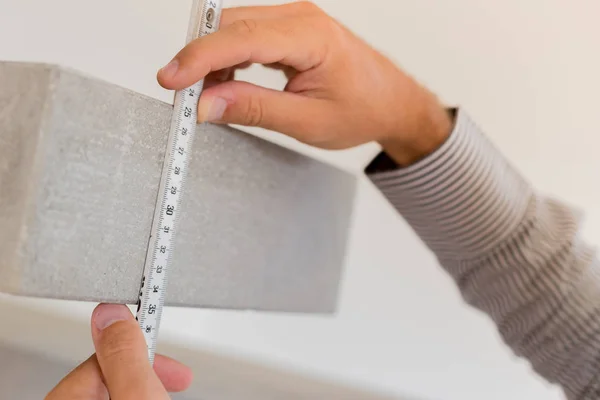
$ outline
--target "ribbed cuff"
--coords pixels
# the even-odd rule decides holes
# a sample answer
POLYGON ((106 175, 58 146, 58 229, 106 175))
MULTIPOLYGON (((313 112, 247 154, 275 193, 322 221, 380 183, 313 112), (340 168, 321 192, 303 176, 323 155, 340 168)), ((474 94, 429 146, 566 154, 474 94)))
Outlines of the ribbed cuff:
POLYGON ((454 130, 445 143, 430 156, 408 167, 367 175, 396 208, 423 240, 439 257, 462 260, 475 258, 494 247, 514 231, 523 218, 533 193, 530 186, 489 141, 463 111, 459 109, 454 130))

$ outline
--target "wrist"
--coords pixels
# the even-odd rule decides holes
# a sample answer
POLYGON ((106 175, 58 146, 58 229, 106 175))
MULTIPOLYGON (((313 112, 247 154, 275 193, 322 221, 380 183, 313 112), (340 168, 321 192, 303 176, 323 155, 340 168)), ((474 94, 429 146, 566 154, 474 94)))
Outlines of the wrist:
POLYGON ((383 151, 401 167, 409 166, 428 156, 441 146, 451 134, 454 124, 454 118, 453 113, 443 106, 433 94, 425 91, 423 101, 415 102, 415 106, 410 112, 410 123, 404 122, 398 132, 380 141, 383 151))

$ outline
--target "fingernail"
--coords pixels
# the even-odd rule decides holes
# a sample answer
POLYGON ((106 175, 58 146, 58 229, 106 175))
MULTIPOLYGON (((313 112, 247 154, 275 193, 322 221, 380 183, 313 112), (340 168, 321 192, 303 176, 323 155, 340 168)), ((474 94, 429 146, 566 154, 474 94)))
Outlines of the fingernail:
POLYGON ((94 321, 97 328, 101 331, 107 328, 117 322, 129 320, 133 316, 129 310, 126 305, 106 304, 100 304, 94 312, 94 321))
POLYGON ((179 62, 177 59, 173 59, 172 61, 160 70, 160 74, 164 77, 172 77, 176 74, 179 67, 179 62))
POLYGON ((198 118, 198 122, 213 122, 218 121, 222 119, 227 108, 228 104, 227 100, 217 97, 213 98, 200 103, 199 107, 198 118))

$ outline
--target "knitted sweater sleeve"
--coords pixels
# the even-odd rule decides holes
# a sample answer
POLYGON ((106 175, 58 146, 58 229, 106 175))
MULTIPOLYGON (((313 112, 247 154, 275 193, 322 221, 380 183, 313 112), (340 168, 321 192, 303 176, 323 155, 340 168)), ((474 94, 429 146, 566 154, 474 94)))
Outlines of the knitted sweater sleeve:
POLYGON ((569 400, 600 399, 600 265, 592 248, 581 239, 578 215, 574 210, 557 200, 540 195, 499 153, 463 111, 459 109, 455 127, 449 139, 437 150, 425 159, 407 168, 380 168, 386 161, 383 153, 367 170, 369 177, 436 255, 440 263, 453 277, 466 301, 489 315, 496 324, 504 340, 518 356, 528 359, 536 371, 549 381, 561 385, 569 400))

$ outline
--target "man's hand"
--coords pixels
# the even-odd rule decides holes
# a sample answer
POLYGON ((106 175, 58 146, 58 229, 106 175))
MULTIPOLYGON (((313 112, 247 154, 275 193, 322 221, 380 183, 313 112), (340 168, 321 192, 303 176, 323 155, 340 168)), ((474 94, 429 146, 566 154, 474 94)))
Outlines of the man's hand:
POLYGON ((207 87, 199 101, 199 122, 230 123, 267 128, 289 135, 305 143, 327 149, 342 149, 373 141, 379 142, 401 164, 411 163, 436 149, 451 132, 451 119, 436 97, 388 60, 310 2, 303 1, 280 6, 246 7, 223 10, 221 28, 217 33, 193 41, 158 73, 158 80, 167 89, 182 89, 203 78, 207 77, 207 87), (284 71, 289 81, 284 91, 276 91, 233 80, 235 70, 246 67, 254 62, 284 71))
POLYGON ((97 307, 92 316, 92 336, 97 353, 75 369, 47 395, 46 400, 136 400, 140 399, 155 400, 170 399, 167 391, 176 392, 184 390, 191 384, 192 375, 189 369, 173 360, 160 356, 156 357, 154 369, 149 364, 145 340, 137 323, 129 310, 126 306, 104 304, 97 307))

